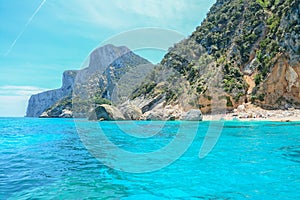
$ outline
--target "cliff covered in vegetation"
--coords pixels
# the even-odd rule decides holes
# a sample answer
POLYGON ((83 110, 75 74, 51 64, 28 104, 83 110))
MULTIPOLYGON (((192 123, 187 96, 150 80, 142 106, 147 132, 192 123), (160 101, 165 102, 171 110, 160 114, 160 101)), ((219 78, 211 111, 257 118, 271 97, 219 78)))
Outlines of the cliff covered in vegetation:
POLYGON ((210 94, 206 91, 214 68, 220 67, 222 71, 222 79, 220 85, 224 91, 224 95, 227 100, 227 108, 235 107, 245 102, 251 102, 267 109, 275 109, 293 107, 300 108, 300 47, 299 37, 300 27, 299 18, 300 4, 299 0, 218 0, 210 10, 206 18, 198 28, 192 33, 190 37, 175 45, 165 56, 161 64, 175 69, 185 76, 191 86, 193 92, 200 96, 199 105, 204 112, 209 110, 210 94))
POLYGON ((126 47, 118 48, 110 45, 96 49, 91 55, 88 68, 76 72, 76 87, 72 83, 68 89, 56 98, 49 97, 50 101, 45 100, 49 92, 33 96, 29 103, 27 116, 36 116, 45 111, 41 117, 72 117, 72 108, 74 112, 74 102, 80 104, 77 108, 78 117, 86 117, 90 109, 87 104, 112 104, 120 109, 128 119, 180 119, 191 109, 200 109, 204 113, 210 113, 216 99, 215 108, 219 106, 230 111, 245 103, 250 103, 266 109, 277 109, 300 108, 300 44, 299 40, 300 24, 300 4, 299 0, 217 0, 208 13, 206 18, 189 37, 171 47, 160 63, 154 67, 146 60, 134 54, 126 47), (150 70, 144 80, 135 81, 145 69, 150 70), (37 105, 41 96, 45 103, 41 106, 37 105), (113 102, 107 101, 117 94, 113 102), (220 99, 225 102, 224 106, 219 103, 220 99), (40 110, 32 112, 31 108, 37 108, 40 110), (148 67, 138 68, 142 65, 149 65, 148 67), (76 100, 81 95, 85 99, 76 100))
MULTIPOLYGON (((222 89, 218 98, 222 98, 226 100, 226 105, 228 110, 235 108, 239 105, 244 103, 251 102, 264 108, 269 109, 282 109, 291 107, 300 108, 300 64, 299 33, 300 29, 299 16, 299 0, 258 0, 254 1, 250 0, 218 0, 209 11, 206 18, 191 36, 177 44, 174 45, 161 61, 161 65, 168 68, 172 68, 179 72, 187 81, 190 85, 189 92, 199 96, 198 105, 203 112, 211 112, 212 91, 209 91, 209 86, 216 75, 221 76, 214 85, 222 89)), ((177 97, 177 93, 169 95, 169 103, 176 102, 177 97)), ((169 93, 175 88, 168 88, 163 92, 169 93)), ((153 89, 148 95, 154 92, 156 87, 152 85, 153 89)), ((144 87, 150 83, 145 83, 144 87)))

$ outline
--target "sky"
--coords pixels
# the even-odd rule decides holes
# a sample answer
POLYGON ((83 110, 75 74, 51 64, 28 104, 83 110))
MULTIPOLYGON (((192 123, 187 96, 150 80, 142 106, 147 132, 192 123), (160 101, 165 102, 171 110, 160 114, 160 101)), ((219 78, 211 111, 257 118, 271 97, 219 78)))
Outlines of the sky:
MULTIPOLYGON (((205 17, 214 0, 124 0, 23 0, 0 0, 0 96, 0 116, 25 116, 29 96, 50 89, 60 88, 63 71, 70 69, 80 69, 91 51, 110 38, 124 32, 144 28, 152 27, 176 31, 186 37, 192 33, 205 17)), ((156 62, 164 55, 164 51, 151 52, 141 51, 140 54, 151 61, 156 62)))

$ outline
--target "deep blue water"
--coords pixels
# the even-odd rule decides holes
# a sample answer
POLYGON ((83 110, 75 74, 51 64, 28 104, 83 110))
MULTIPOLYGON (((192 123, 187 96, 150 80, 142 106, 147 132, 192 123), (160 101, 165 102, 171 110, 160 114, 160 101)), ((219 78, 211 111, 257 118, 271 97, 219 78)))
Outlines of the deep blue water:
MULTIPOLYGON (((222 128, 222 133, 213 150, 203 159, 198 158, 199 151, 211 122, 189 123, 185 122, 183 131, 182 142, 187 141, 196 127, 198 131, 190 147, 181 157, 171 164, 157 171, 145 173, 129 173, 107 167, 102 161, 95 158, 93 152, 87 150, 83 137, 94 138, 96 132, 93 128, 95 124, 100 126, 110 140, 119 147, 130 152, 143 154, 158 150, 169 144, 175 137, 182 122, 136 122, 134 126, 128 122, 117 123, 113 122, 83 122, 85 126, 76 126, 81 130, 79 135, 77 131, 75 122, 71 119, 0 118, 0 199, 300 199, 300 122, 281 123, 277 122, 242 122, 234 121, 226 122, 222 128), (147 133, 147 131, 158 133, 148 138, 137 138, 131 134, 147 133)), ((133 166, 138 167, 138 163, 130 159, 122 159, 123 166, 133 166)), ((107 144, 98 141, 99 150, 107 148, 107 144)), ((149 157, 145 165, 153 164, 153 160, 149 157)), ((168 159, 176 150, 167 155, 161 155, 168 159)))

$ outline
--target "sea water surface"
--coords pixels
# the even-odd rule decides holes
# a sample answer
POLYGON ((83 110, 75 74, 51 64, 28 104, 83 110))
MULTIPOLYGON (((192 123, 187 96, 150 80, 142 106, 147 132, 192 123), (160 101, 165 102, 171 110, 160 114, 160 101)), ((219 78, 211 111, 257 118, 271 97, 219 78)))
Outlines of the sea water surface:
MULTIPOLYGON (((157 171, 146 173, 129 173, 113 169, 105 165, 94 157, 86 148, 77 131, 75 121, 70 119, 0 118, 0 199, 300 199, 300 122, 247 122, 231 121, 225 122, 219 139, 213 150, 205 157, 200 160, 198 153, 211 122, 200 122, 195 139, 186 152, 177 160, 168 166, 157 171)), ((134 122, 139 126, 132 126, 126 122, 117 126, 126 126, 126 130, 138 133, 144 126, 148 129, 160 127, 156 135, 149 138, 137 138, 125 134, 116 127, 116 122, 87 122, 87 126, 98 123, 102 129, 107 130, 108 138, 119 147, 134 152, 150 152, 161 148, 169 143, 177 133, 178 127, 182 122, 134 122)), ((187 137, 195 126, 195 122, 185 122, 187 127, 192 127, 184 130, 187 137)), ((128 165, 136 165, 129 160, 128 165)))

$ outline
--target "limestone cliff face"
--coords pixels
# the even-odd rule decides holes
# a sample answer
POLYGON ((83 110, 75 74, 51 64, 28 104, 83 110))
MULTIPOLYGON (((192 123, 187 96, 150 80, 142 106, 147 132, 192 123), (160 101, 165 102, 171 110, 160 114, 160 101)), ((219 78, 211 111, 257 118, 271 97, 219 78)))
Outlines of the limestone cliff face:
POLYGON ((94 71, 98 70, 103 72, 108 66, 118 58, 130 52, 131 52, 128 48, 124 46, 116 47, 110 44, 109 44, 102 47, 96 49, 91 53, 88 68, 93 71, 94 71))
MULTIPOLYGON (((29 117, 62 117, 66 116, 68 117, 72 116, 72 98, 74 97, 80 100, 81 104, 84 101, 83 105, 87 103, 92 104, 93 98, 100 95, 101 97, 109 99, 117 82, 122 76, 124 74, 133 67, 145 64, 150 64, 150 62, 133 53, 126 46, 116 47, 110 44, 96 49, 91 53, 87 67, 81 70, 74 71, 76 70, 65 71, 63 75, 62 87, 58 89, 48 91, 31 96, 28 104, 26 116, 29 117), (67 115, 63 114, 67 111, 67 115)), ((82 112, 79 117, 84 117, 89 108, 85 106, 82 112)), ((78 106, 78 110, 83 108, 78 106)))
MULTIPOLYGON (((31 96, 28 103, 27 111, 26 116, 29 117, 39 117, 45 110, 49 108, 60 100, 72 95, 75 80, 78 73, 82 74, 86 72, 89 74, 94 74, 90 72, 99 71, 104 71, 110 63, 122 55, 128 52, 130 50, 125 47, 116 47, 112 45, 106 45, 93 51, 90 56, 88 68, 83 70, 76 71, 74 70, 66 71, 63 73, 62 86, 61 88, 44 92, 31 96)), ((89 76, 81 76, 85 78, 89 78, 89 76)))
POLYGON ((62 83, 63 83, 61 88, 44 92, 34 95, 31 96, 29 100, 27 110, 26 117, 39 117, 43 112, 44 111, 51 106, 61 99, 67 96, 71 95, 75 77, 77 73, 77 71, 73 70, 68 70, 70 71, 65 71, 63 74, 62 83))
POLYGON ((262 83, 258 91, 258 95, 262 95, 262 101, 255 102, 261 106, 261 107, 269 109, 287 109, 292 107, 296 108, 300 108, 300 65, 298 62, 295 66, 290 65, 289 60, 285 55, 281 55, 277 60, 273 68, 266 81, 262 83))
POLYGON ((154 65, 145 59, 136 55, 131 51, 121 56, 112 62, 105 70, 102 75, 100 79, 102 92, 102 97, 114 101, 114 103, 119 104, 117 97, 117 95, 121 95, 129 97, 133 89, 136 89, 138 83, 144 79, 143 74, 146 73, 145 71, 153 69, 154 65))

